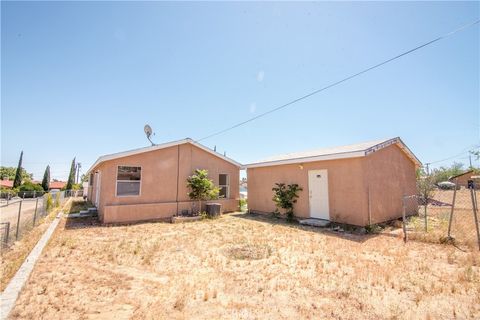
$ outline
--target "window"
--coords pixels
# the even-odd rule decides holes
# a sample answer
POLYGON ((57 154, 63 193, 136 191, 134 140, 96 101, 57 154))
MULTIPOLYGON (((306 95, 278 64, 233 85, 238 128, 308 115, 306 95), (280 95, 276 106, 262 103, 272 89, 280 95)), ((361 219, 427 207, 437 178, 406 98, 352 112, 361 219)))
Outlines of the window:
POLYGON ((94 176, 93 172, 92 174, 91 172, 89 179, 89 186, 93 186, 94 176))
POLYGON ((229 198, 229 175, 227 174, 220 174, 219 177, 219 186, 220 190, 219 195, 220 198, 229 198))
POLYGON ((137 196, 140 194, 141 172, 141 167, 122 166, 118 166, 117 172, 117 176, 116 195, 119 196, 137 196))

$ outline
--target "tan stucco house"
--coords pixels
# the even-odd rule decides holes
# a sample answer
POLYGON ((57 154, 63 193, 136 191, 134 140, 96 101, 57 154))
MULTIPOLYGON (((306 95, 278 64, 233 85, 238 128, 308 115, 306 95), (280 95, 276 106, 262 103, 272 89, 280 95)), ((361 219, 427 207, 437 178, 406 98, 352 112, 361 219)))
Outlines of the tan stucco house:
POLYGON ((457 185, 461 187, 467 188, 469 187, 469 183, 475 186, 477 190, 480 186, 479 187, 480 178, 479 174, 477 174, 475 170, 470 170, 463 173, 449 178, 449 181, 453 183, 457 183, 457 185))
POLYGON ((209 177, 221 190, 220 194, 221 198, 213 201, 222 204, 222 212, 236 211, 238 207, 239 191, 239 172, 241 165, 235 161, 204 146, 188 138, 186 139, 99 157, 88 171, 89 177, 88 199, 94 203, 98 210, 100 220, 105 223, 115 223, 163 219, 171 217, 186 210, 191 211, 198 203, 189 199, 186 181, 188 177, 192 175, 195 169, 208 169, 209 177))
POLYGON ((344 146, 282 155, 246 165, 248 185, 248 207, 251 212, 268 213, 275 211, 272 188, 275 183, 297 183, 303 188, 294 209, 298 218, 316 218, 354 225, 364 226, 394 219, 402 216, 402 195, 416 195, 416 169, 422 164, 399 137, 395 138, 344 146))

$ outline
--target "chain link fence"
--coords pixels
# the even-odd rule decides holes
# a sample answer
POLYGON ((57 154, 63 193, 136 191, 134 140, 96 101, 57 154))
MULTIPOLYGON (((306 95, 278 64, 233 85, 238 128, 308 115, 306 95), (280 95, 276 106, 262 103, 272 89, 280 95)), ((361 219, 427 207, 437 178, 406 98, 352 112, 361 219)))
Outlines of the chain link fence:
POLYGON ((404 240, 417 240, 436 243, 450 243, 465 249, 475 249, 480 250, 480 238, 477 195, 477 190, 473 187, 469 188, 461 187, 457 184, 451 189, 435 189, 428 198, 417 195, 406 195, 403 199, 404 213, 403 222, 404 240))
POLYGON ((16 197, 5 200, 0 203, 0 238, 2 247, 7 247, 15 241, 19 240, 32 229, 52 210, 63 205, 67 198, 76 195, 76 191, 60 191, 42 194, 41 196, 34 196, 28 195, 24 198, 16 197))

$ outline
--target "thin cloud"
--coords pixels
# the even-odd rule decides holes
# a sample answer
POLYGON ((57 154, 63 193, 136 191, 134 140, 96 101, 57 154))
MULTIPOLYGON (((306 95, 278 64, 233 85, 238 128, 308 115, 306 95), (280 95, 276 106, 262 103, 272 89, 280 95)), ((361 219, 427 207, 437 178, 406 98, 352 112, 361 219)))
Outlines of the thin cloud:
POLYGON ((263 81, 265 76, 265 72, 262 70, 260 70, 257 74, 257 80, 258 82, 262 82, 263 81))
POLYGON ((256 104, 254 101, 252 104, 251 102, 249 109, 250 113, 252 113, 252 114, 256 112, 256 104))

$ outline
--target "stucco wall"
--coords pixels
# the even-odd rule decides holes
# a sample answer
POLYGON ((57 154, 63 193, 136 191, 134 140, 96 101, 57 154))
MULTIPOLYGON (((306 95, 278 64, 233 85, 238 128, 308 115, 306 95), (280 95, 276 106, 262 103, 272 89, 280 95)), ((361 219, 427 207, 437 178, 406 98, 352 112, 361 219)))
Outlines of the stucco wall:
MULTIPOLYGON (((119 223, 141 221, 167 219, 173 216, 177 211, 180 212, 184 209, 190 210, 198 206, 197 202, 187 201, 186 202, 146 203, 122 205, 107 205, 103 207, 103 217, 102 221, 105 223, 119 223)), ((228 212, 237 210, 238 206, 238 200, 234 199, 217 199, 219 200, 205 201, 201 204, 204 211, 207 203, 220 203, 222 206, 222 212, 228 212)))
MULTIPOLYGON (((367 175, 368 187, 370 194, 370 212, 372 224, 386 221, 401 217, 403 208, 402 200, 404 195, 416 195, 416 170, 415 165, 397 145, 392 145, 365 157, 367 168, 367 175)), ((415 207, 410 205, 414 201, 406 201, 408 214, 412 214, 415 207)))
POLYGON ((453 183, 457 182, 459 186, 461 186, 467 188, 468 186, 468 181, 471 180, 475 181, 475 187, 477 190, 480 186, 479 185, 479 181, 475 179, 472 179, 472 176, 477 176, 479 175, 474 173, 476 172, 469 172, 462 175, 452 179, 449 180, 453 183))
POLYGON ((276 182, 293 183, 299 184, 303 189, 295 206, 295 214, 299 217, 309 217, 308 178, 308 170, 328 169, 330 221, 363 226, 373 223, 377 223, 401 217, 402 213, 402 199, 404 194, 413 195, 416 191, 415 165, 397 145, 392 145, 364 157, 304 163, 302 169, 297 164, 251 168, 247 169, 248 183, 248 206, 250 210, 268 213, 275 210, 275 206, 272 200, 273 193, 271 189, 276 182))
MULTIPOLYGON (((100 203, 98 207, 100 217, 105 223, 160 219, 173 216, 177 211, 177 201, 179 202, 178 207, 179 213, 183 209, 191 209, 191 203, 188 197, 188 189, 186 183, 187 177, 191 175, 195 169, 208 169, 209 177, 217 186, 220 173, 230 175, 230 195, 229 199, 220 200, 223 212, 234 211, 238 209, 239 187, 239 168, 228 162, 190 144, 180 145, 107 161, 100 164, 93 172, 101 172, 100 203), (118 166, 142 166, 140 196, 116 196, 116 178, 118 166)), ((89 199, 95 204, 96 186, 95 180, 89 194, 89 199)))
POLYGON ((303 188, 295 205, 294 210, 297 217, 310 217, 308 190, 308 170, 328 169, 329 197, 330 220, 343 223, 362 225, 366 224, 368 205, 364 177, 364 164, 361 157, 352 159, 345 159, 303 163, 303 169, 297 164, 251 168, 247 169, 248 189, 248 206, 250 210, 261 212, 272 212, 276 209, 272 199, 273 194, 272 188, 276 182, 282 182, 287 184, 296 183, 303 188))

